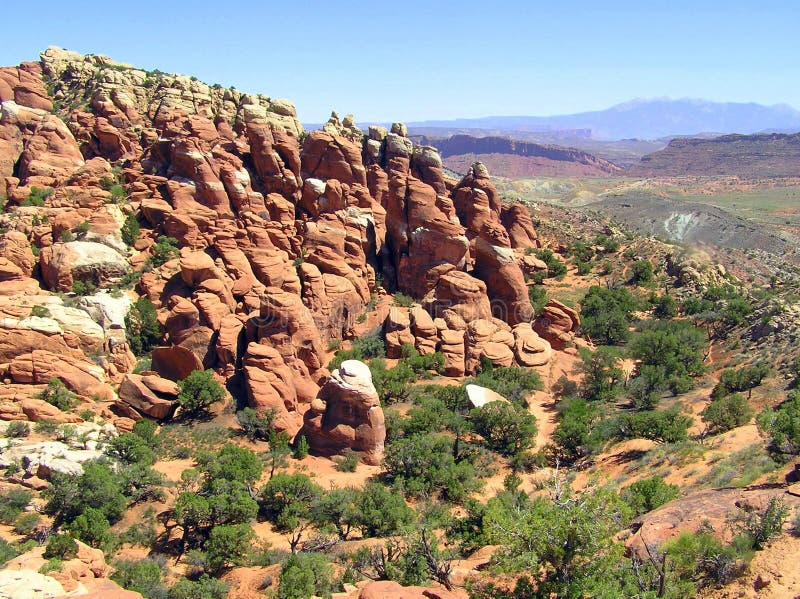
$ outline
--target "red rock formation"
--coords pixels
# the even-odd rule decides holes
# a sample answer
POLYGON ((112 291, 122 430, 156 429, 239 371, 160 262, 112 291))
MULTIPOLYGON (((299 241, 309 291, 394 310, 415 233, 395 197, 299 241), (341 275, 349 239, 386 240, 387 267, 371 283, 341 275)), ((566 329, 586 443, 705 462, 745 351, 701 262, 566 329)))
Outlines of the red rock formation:
POLYGON ((347 449, 360 452, 363 461, 370 464, 379 464, 382 458, 385 438, 384 414, 367 365, 357 360, 346 360, 333 373, 305 414, 301 433, 307 437, 312 452, 324 455, 339 455, 347 449))

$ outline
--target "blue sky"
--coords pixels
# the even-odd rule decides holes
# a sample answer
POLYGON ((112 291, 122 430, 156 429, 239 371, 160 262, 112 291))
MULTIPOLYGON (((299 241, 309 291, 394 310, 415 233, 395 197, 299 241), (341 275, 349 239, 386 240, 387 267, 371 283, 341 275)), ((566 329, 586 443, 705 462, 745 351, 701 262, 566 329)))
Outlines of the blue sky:
POLYGON ((787 103, 800 108, 800 3, 793 0, 663 1, 491 0, 454 2, 420 1, 324 2, 293 0, 254 2, 179 2, 140 0, 122 5, 40 0, 33 9, 17 11, 6 23, 0 45, 0 65, 32 60, 49 44, 87 53, 98 53, 145 68, 194 75, 204 81, 293 100, 303 122, 325 121, 331 109, 354 114, 359 121, 421 120, 498 115, 552 115, 600 109, 638 97, 695 97, 721 101, 752 101, 766 104, 787 103))

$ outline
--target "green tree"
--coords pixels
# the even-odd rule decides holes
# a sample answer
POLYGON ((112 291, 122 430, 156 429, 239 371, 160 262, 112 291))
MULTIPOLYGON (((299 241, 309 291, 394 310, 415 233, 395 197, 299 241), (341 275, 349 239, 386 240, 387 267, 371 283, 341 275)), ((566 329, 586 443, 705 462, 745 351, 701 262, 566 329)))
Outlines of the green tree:
POLYGON ((407 505, 401 496, 391 491, 379 483, 369 482, 357 496, 355 502, 357 517, 356 523, 365 537, 384 537, 397 534, 417 519, 414 511, 407 505))
POLYGON ((622 490, 620 496, 630 507, 636 516, 649 512, 674 499, 679 495, 679 486, 667 484, 660 476, 654 476, 649 478, 637 481, 622 490))
POLYGON ((618 345, 625 343, 630 336, 629 328, 631 324, 633 311, 639 308, 639 303, 625 288, 615 289, 609 289, 595 285, 589 289, 581 302, 581 329, 596 342, 601 344, 618 345))
POLYGON ((178 399, 182 409, 188 416, 196 416, 207 411, 211 405, 222 400, 225 396, 225 389, 214 379, 212 370, 194 370, 184 380, 179 382, 180 392, 178 399))
POLYGON ((362 518, 356 503, 362 492, 353 488, 334 488, 323 493, 312 503, 310 511, 314 524, 320 527, 331 526, 335 529, 336 533, 342 540, 346 540, 353 529, 357 527, 362 518))
POLYGON ((110 541, 113 538, 109 531, 110 527, 110 523, 102 511, 88 506, 84 511, 71 522, 67 527, 71 535, 80 540, 94 547, 101 547, 110 541))
POLYGON ((662 411, 648 411, 622 415, 617 419, 618 427, 615 435, 621 438, 642 438, 651 440, 661 443, 674 443, 688 439, 688 429, 693 423, 692 418, 681 413, 678 407, 662 411))
POLYGON ((333 589, 333 573, 324 556, 320 554, 306 553, 290 555, 281 568, 278 589, 278 599, 307 599, 313 596, 329 596, 333 589))
POLYGON ((539 574, 538 596, 578 597, 595 596, 623 596, 598 591, 612 584, 616 584, 617 571, 623 555, 623 548, 614 541, 614 536, 627 522, 630 516, 630 509, 615 493, 607 489, 593 489, 576 496, 570 495, 567 486, 555 483, 549 498, 540 496, 516 505, 497 499, 490 500, 483 520, 489 542, 502 546, 493 559, 496 567, 505 572, 534 572, 539 574))
POLYGON ((183 492, 178 497, 173 508, 173 516, 176 522, 183 530, 183 542, 185 543, 190 540, 201 538, 200 531, 211 522, 211 510, 207 499, 199 494, 191 492, 183 492))
POLYGON ((255 535, 253 530, 248 524, 238 524, 236 525, 223 525, 215 526, 211 531, 205 547, 207 564, 210 571, 215 574, 230 566, 244 564, 250 548, 251 543, 255 535))
POLYGON ((770 437, 770 449, 777 454, 794 455, 800 454, 800 392, 794 391, 790 393, 789 398, 775 409, 767 408, 757 418, 758 429, 770 437))
POLYGON ((77 396, 66 388, 63 382, 57 378, 51 378, 46 387, 37 397, 43 400, 59 409, 63 411, 69 411, 76 405, 77 396))
POLYGON ((526 411, 516 408, 510 404, 497 401, 472 410, 470 414, 470 419, 476 432, 483 437, 488 448, 507 457, 517 456, 526 450, 533 444, 537 431, 535 417, 526 411))
POLYGON ((155 453, 141 436, 133 433, 124 433, 108 441, 105 451, 106 454, 126 464, 134 464, 138 463, 146 465, 152 465, 155 461, 155 453))
POLYGON ((560 460, 569 465, 592 454, 599 449, 599 441, 593 433, 593 428, 599 417, 597 407, 583 398, 570 398, 559 403, 559 422, 553 433, 553 440, 557 449, 557 456, 560 460))
POLYGON ((224 479, 228 481, 237 481, 251 486, 260 479, 263 466, 257 455, 252 450, 229 443, 225 443, 218 452, 208 452, 201 455, 198 459, 198 466, 206 475, 207 482, 217 479, 224 479))
POLYGON ((480 486, 473 467, 467 460, 456 462, 453 453, 454 439, 441 434, 420 434, 398 439, 387 446, 384 461, 386 479, 406 494, 421 497, 433 497, 438 496, 456 502, 463 501, 469 494, 480 486))
POLYGON ((653 280, 653 275, 654 271, 653 266, 648 260, 638 260, 631 265, 631 282, 634 284, 640 284, 649 282, 653 280))
POLYGON ((127 500, 122 491, 120 479, 108 464, 100 462, 89 462, 84 465, 82 475, 73 475, 56 473, 52 476, 49 487, 42 494, 48 500, 44 512, 54 515, 57 523, 71 521, 82 513, 88 507, 97 508, 112 523, 120 519, 127 506, 127 500))
POLYGON ((294 552, 304 533, 312 523, 312 507, 322 494, 322 490, 318 485, 314 484, 308 476, 299 473, 293 474, 278 473, 271 478, 261 491, 260 502, 261 511, 268 520, 275 524, 277 530, 288 533, 290 546, 294 552))
POLYGON ((735 393, 713 401, 705 408, 701 414, 701 419, 707 425, 709 434, 719 434, 749 423, 755 412, 745 397, 739 393, 735 393))
POLYGON ((581 361, 578 372, 583 375, 579 390, 581 396, 592 401, 612 401, 620 391, 620 386, 625 376, 619 365, 619 358, 614 350, 602 346, 593 352, 585 348, 581 348, 580 353, 581 361))
POLYGON ((161 326, 157 318, 157 313, 154 305, 148 298, 139 298, 131 307, 125 318, 126 337, 132 352, 138 356, 144 355, 161 342, 162 336, 161 326))

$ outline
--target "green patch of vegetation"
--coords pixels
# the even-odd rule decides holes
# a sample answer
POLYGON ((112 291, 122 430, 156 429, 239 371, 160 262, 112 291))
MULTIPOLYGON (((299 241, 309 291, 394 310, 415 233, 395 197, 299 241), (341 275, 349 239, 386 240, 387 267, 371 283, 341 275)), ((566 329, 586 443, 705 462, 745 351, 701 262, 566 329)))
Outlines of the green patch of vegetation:
POLYGON ((178 244, 178 240, 174 238, 161 235, 157 240, 156 244, 153 246, 150 261, 153 267, 159 267, 168 261, 177 257, 179 253, 178 244))
POLYGON ((618 345, 625 343, 630 337, 629 328, 632 323, 632 312, 640 308, 640 302, 624 288, 610 289, 598 286, 594 286, 589 289, 581 301, 581 329, 599 344, 618 345))
POLYGON ((141 356, 149 352, 161 342, 162 336, 161 326, 157 318, 157 313, 154 305, 149 299, 142 297, 133 304, 125 317, 126 337, 131 351, 137 356, 141 356))
POLYGON ((77 396, 66 388, 60 379, 54 378, 49 380, 45 389, 36 396, 62 411, 69 411, 77 404, 77 396))
POLYGON ((699 485, 713 488, 730 487, 743 487, 752 483, 763 475, 776 469, 778 465, 769 455, 760 444, 754 444, 733 453, 714 464, 709 472, 698 480, 699 485))
POLYGON ((134 245, 140 233, 140 226, 138 221, 138 217, 136 213, 129 213, 126 217, 122 227, 120 231, 123 242, 130 247, 134 245))
POLYGON ((184 415, 191 417, 196 417, 208 411, 211 405, 220 401, 225 397, 225 389, 215 380, 213 370, 194 370, 186 378, 178 383, 180 390, 178 401, 184 415))
POLYGON ((796 390, 789 393, 788 399, 776 408, 766 408, 757 418, 757 423, 760 431, 769 437, 769 449, 780 459, 786 460, 795 455, 800 454, 800 391, 796 390))
POLYGON ((556 278, 564 275, 567 271, 566 264, 560 259, 556 257, 552 250, 546 249, 542 249, 535 252, 536 257, 544 262, 547 266, 547 278, 556 278))
POLYGON ((701 419, 707 426, 709 434, 719 434, 749 423, 754 414, 754 410, 743 395, 736 393, 712 401, 701 413, 701 419))
POLYGON ((31 189, 28 197, 23 200, 20 205, 24 207, 40 207, 44 206, 45 200, 53 194, 54 190, 49 188, 41 188, 33 186, 31 189))
POLYGON ((679 496, 679 487, 676 485, 671 485, 664 482, 663 478, 658 476, 654 476, 649 478, 637 481, 622 490, 621 497, 630 507, 636 516, 649 512, 674 499, 679 496))

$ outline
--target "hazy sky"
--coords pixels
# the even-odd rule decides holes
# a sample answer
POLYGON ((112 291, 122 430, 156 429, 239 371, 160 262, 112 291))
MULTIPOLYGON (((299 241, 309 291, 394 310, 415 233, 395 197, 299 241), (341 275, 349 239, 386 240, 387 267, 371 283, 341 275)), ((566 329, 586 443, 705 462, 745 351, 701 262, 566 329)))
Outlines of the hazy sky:
POLYGON ((99 53, 144 68, 194 75, 204 81, 293 100, 303 122, 325 121, 331 110, 354 114, 359 121, 415 120, 498 115, 552 115, 599 109, 638 97, 698 97, 722 101, 752 101, 766 104, 787 103, 800 108, 800 2, 764 0, 511 1, 495 0, 448 2, 405 0, 342 1, 182 2, 139 0, 129 3, 42 1, 6 12, 0 47, 0 65, 10 65, 33 59, 49 44, 85 53, 99 53))

